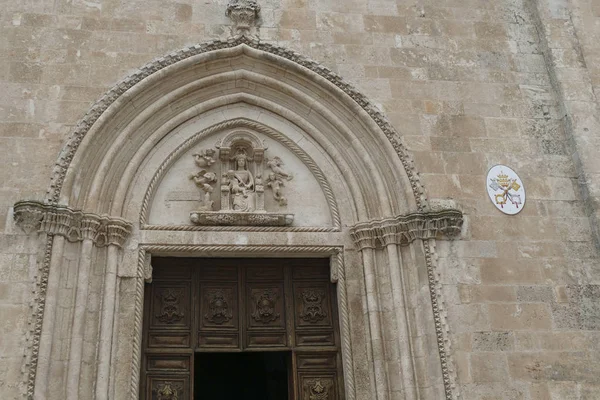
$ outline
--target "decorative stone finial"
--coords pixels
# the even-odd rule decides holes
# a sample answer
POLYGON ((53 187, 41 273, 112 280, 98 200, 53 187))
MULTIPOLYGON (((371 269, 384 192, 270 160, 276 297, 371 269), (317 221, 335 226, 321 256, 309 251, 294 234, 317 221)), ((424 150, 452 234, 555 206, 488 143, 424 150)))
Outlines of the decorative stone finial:
POLYGON ((254 26, 259 17, 260 11, 260 7, 256 1, 252 0, 230 0, 227 6, 226 14, 234 23, 238 34, 244 34, 249 33, 250 29, 254 26))

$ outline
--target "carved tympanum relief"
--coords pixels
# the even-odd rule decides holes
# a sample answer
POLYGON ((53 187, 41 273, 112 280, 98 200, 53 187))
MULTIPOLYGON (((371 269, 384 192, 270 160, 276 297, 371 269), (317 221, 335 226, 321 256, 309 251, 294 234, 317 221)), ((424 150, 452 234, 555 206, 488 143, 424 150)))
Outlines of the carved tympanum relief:
POLYGON ((218 226, 227 229, 231 226, 298 227, 333 227, 332 203, 327 198, 324 177, 309 160, 308 155, 295 141, 305 144, 310 151, 314 151, 301 137, 299 131, 283 126, 279 128, 294 137, 294 141, 287 139, 278 133, 276 137, 252 129, 241 128, 225 129, 204 137, 187 146, 186 138, 193 137, 204 131, 200 121, 191 121, 179 128, 161 144, 165 148, 157 151, 155 160, 149 166, 149 170, 163 170, 150 200, 147 225, 171 226, 200 225, 194 229, 203 230, 218 226), (186 150, 179 151, 180 146, 185 146, 186 150))
POLYGON ((194 224, 203 225, 257 225, 280 226, 290 225, 293 220, 293 214, 284 214, 265 209, 265 174, 266 176, 266 188, 270 190, 279 207, 286 207, 287 200, 283 193, 284 181, 290 181, 294 176, 283 169, 284 163, 278 155, 270 159, 265 157, 266 144, 250 132, 234 132, 217 143, 219 166, 211 168, 215 162, 213 155, 217 152, 213 149, 204 149, 193 155, 197 166, 203 169, 190 177, 204 193, 198 209, 190 213, 190 219, 194 224), (215 209, 215 202, 212 198, 215 186, 220 188, 220 209, 215 209), (220 169, 220 173, 214 172, 220 169))

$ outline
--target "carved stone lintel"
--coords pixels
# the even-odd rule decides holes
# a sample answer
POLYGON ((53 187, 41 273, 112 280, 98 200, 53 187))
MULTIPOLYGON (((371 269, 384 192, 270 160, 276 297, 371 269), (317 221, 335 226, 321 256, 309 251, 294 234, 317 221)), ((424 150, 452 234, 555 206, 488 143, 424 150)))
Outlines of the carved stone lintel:
POLYGON ((63 206, 46 204, 36 201, 19 201, 14 206, 14 217, 16 224, 22 228, 26 233, 37 231, 65 237, 69 242, 75 242, 87 239, 92 240, 96 246, 102 247, 112 244, 122 248, 131 233, 132 225, 128 222, 120 218, 105 216, 79 211, 63 206))
POLYGON ((195 211, 190 214, 190 220, 197 225, 220 226, 288 226, 292 224, 294 218, 294 214, 260 213, 255 213, 249 212, 245 213, 235 212, 213 212, 195 211))
POLYGON ((379 220, 371 221, 357 224, 351 228, 351 236, 360 251, 366 248, 379 248, 390 244, 407 245, 417 239, 423 240, 427 239, 454 238, 460 234, 463 221, 463 216, 461 211, 455 210, 442 210, 442 211, 423 213, 416 213, 379 220))

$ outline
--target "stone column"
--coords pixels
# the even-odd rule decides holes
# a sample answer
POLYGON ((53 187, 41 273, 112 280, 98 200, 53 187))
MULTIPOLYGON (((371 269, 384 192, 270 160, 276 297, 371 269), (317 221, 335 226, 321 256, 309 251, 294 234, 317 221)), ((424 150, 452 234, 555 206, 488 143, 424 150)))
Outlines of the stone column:
POLYGON ((89 287, 94 260, 93 255, 96 247, 108 247, 108 257, 106 261, 98 370, 96 386, 97 398, 108 398, 109 377, 117 283, 116 278, 117 265, 121 249, 131 232, 131 224, 121 219, 76 211, 67 207, 47 204, 33 201, 17 202, 14 207, 15 222, 27 232, 46 232, 52 245, 51 251, 45 250, 44 261, 49 265, 42 267, 42 275, 47 274, 48 284, 45 296, 38 304, 36 313, 43 315, 43 323, 34 332, 33 343, 39 343, 39 352, 34 349, 29 373, 30 379, 28 390, 34 399, 47 399, 51 390, 56 395, 70 399, 79 399, 79 394, 86 310, 88 310, 89 287), (70 295, 68 287, 62 295, 59 291, 61 276, 73 261, 77 262, 77 277, 70 295), (72 325, 67 329, 55 324, 58 304, 71 304, 72 325), (50 370, 55 366, 59 372, 53 372, 62 376, 50 376, 50 370), (69 247, 70 259, 66 251, 67 242, 74 243, 69 247), (62 343, 57 349, 52 348, 54 343, 62 343), (66 385, 61 384, 66 379, 66 385))
POLYGON ((421 240, 455 236, 459 233, 462 222, 462 214, 455 210, 446 210, 440 212, 418 213, 355 224, 351 229, 352 237, 363 258, 371 338, 373 345, 373 366, 376 375, 377 399, 392 398, 399 396, 404 400, 416 400, 418 396, 418 387, 426 383, 417 382, 413 351, 409 316, 407 311, 408 295, 405 284, 399 246, 409 244, 415 240, 421 240), (387 289, 391 291, 391 308, 385 318, 381 316, 382 311, 380 302, 384 301, 377 296, 387 289), (400 386, 391 385, 400 379, 400 386), (390 337, 384 342, 385 331, 390 337))

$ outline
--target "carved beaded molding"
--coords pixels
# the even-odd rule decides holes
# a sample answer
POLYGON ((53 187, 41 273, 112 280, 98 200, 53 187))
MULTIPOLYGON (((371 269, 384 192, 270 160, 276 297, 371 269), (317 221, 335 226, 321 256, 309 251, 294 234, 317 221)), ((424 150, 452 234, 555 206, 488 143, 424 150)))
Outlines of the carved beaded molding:
POLYGON ((101 247, 107 246, 112 244, 122 248, 132 229, 132 225, 123 219, 78 211, 63 206, 51 205, 33 201, 21 201, 14 204, 14 217, 16 224, 22 228, 27 234, 36 231, 65 237, 69 242, 76 242, 88 239, 93 241, 96 246, 101 247))
POLYGON ((463 221, 463 217, 462 212, 455 210, 443 210, 443 211, 423 213, 416 213, 379 220, 371 221, 357 224, 351 228, 350 233, 359 250, 367 248, 379 248, 390 244, 407 245, 417 239, 426 240, 426 239, 455 238, 460 234, 463 221))

